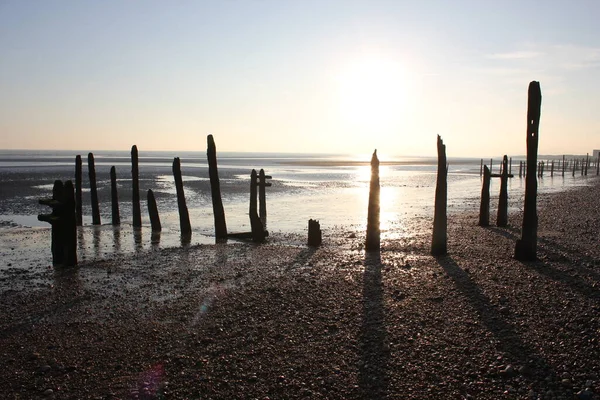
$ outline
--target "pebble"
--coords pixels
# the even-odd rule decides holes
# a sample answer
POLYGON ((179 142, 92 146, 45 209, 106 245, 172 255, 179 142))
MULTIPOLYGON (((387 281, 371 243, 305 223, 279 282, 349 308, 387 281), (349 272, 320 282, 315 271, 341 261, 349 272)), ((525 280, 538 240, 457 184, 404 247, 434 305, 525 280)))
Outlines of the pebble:
POLYGON ((593 392, 590 391, 590 390, 584 389, 586 390, 582 390, 577 393, 576 396, 578 400, 592 400, 593 396, 593 392))
POLYGON ((43 396, 49 396, 53 395, 54 391, 51 389, 46 389, 43 394, 45 395, 43 396))

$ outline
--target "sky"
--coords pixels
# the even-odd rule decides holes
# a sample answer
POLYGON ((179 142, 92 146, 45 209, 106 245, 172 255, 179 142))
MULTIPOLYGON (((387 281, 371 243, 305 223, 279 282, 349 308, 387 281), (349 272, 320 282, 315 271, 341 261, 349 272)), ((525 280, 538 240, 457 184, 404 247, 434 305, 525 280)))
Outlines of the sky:
POLYGON ((206 134, 213 134, 219 151, 369 154, 376 147, 382 154, 414 156, 435 155, 437 134, 442 136, 449 156, 481 157, 525 154, 527 88, 530 80, 540 81, 543 96, 539 149, 540 154, 584 154, 600 147, 600 0, 406 1, 249 0, 191 1, 0 0, 0 149, 128 150, 134 143, 141 150, 206 150, 206 134))

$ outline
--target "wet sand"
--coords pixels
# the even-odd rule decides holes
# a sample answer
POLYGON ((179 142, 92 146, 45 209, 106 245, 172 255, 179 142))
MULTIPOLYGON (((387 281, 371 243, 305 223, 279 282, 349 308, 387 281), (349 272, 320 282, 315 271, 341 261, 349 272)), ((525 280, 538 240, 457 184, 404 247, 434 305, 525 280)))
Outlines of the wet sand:
POLYGON ((387 398, 564 399, 596 399, 600 384, 600 203, 600 184, 539 197, 539 262, 519 263, 512 256, 520 228, 520 215, 510 214, 508 228, 480 228, 476 213, 449 215, 449 256, 437 258, 429 256, 431 219, 400 228, 396 237, 383 243, 380 255, 364 254, 362 236, 339 230, 327 231, 322 248, 308 249, 300 236, 290 235, 270 238, 271 242, 261 246, 239 243, 191 246, 160 250, 149 248, 103 260, 83 261, 77 270, 31 269, 31 276, 14 268, 0 279, 0 398, 115 399, 203 398, 218 399, 250 398, 267 399, 312 398, 335 399, 387 398))

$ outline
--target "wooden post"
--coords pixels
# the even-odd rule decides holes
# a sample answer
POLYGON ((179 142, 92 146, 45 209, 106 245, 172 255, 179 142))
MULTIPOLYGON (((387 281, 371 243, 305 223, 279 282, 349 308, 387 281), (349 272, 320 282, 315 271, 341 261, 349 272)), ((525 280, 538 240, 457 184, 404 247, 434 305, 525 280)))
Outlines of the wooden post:
POLYGON ((133 228, 142 228, 141 213, 139 187, 139 178, 138 155, 138 150, 136 145, 133 145, 131 151, 132 175, 132 204, 133 228))
POLYGON ((493 173, 493 160, 491 157, 490 162, 490 173, 493 173))
POLYGON ((576 176, 575 175, 577 165, 575 164, 577 164, 575 159, 573 159, 572 162, 572 177, 576 176))
POLYGON ((585 169, 585 176, 589 175, 588 174, 589 162, 589 153, 586 154, 585 169))
POLYGON ((76 155, 75 165, 76 163, 75 172, 76 208, 76 226, 82 226, 82 160, 80 155, 76 155))
POLYGON ((539 82, 533 81, 529 84, 528 95, 527 130, 527 170, 522 230, 521 239, 517 241, 515 249, 515 258, 521 261, 535 261, 537 256, 537 227, 538 223, 537 212, 537 181, 535 174, 539 136, 539 128, 541 109, 541 101, 542 97, 539 82))
POLYGON ((445 255, 447 252, 447 169, 446 147, 438 134, 437 141, 438 164, 435 196, 435 204, 433 228, 433 234, 431 250, 431 254, 435 256, 445 255))
POLYGON ((371 175, 369 197, 367 223, 367 228, 365 246, 365 251, 380 251, 380 191, 379 168, 379 161, 377 155, 377 150, 375 150, 372 156, 371 163, 371 175))
POLYGON ((512 175, 512 157, 509 158, 509 163, 508 174, 511 175, 512 175))
POLYGON ((600 175, 600 155, 599 153, 596 163, 596 172, 597 176, 600 175))
POLYGON ((111 185, 111 194, 112 216, 112 225, 120 225, 120 216, 118 200, 118 196, 116 176, 116 171, 115 166, 112 166, 110 171, 111 185))
POLYGON ((51 230, 51 248, 54 266, 73 266, 77 265, 76 245, 77 241, 76 208, 75 195, 72 181, 68 181, 63 185, 63 181, 55 180, 53 188, 53 194, 52 198, 39 200, 40 204, 46 205, 52 208, 52 214, 42 214, 38 215, 38 220, 50 223, 52 227, 51 230))
POLYGON ((308 245, 310 246, 317 247, 321 245, 322 241, 322 234, 319 221, 311 219, 309 219, 308 224, 308 245))
POLYGON ((251 171, 250 197, 249 210, 249 215, 251 227, 252 240, 255 242, 264 242, 266 236, 266 232, 264 228, 261 220, 258 214, 257 207, 257 188, 258 184, 257 179, 257 173, 255 169, 251 171))
POLYGON ((481 159, 480 164, 480 178, 483 174, 483 159, 481 159))
POLYGON ((152 190, 150 188, 147 192, 147 203, 150 220, 151 224, 151 228, 152 232, 160 232, 162 228, 157 207, 157 204, 152 190))
POLYGON ((487 166, 484 166, 483 184, 482 185, 481 198, 479 220, 479 226, 489 226, 489 213, 490 197, 489 188, 490 190, 491 173, 487 166))
POLYGON ((565 170, 565 155, 563 155, 562 162, 562 175, 564 178, 565 170))
POLYGON ((94 158, 93 154, 89 152, 88 157, 88 167, 90 186, 91 191, 92 213, 93 225, 101 225, 101 220, 100 216, 98 199, 96 181, 96 176, 94 158))
POLYGON ((220 190, 220 182, 218 174, 216 151, 216 146, 212 135, 207 135, 207 142, 208 146, 207 155, 209 167, 209 175, 211 188, 211 192, 215 229, 215 238, 218 240, 227 240, 227 231, 226 220, 220 190))
POLYGON ((176 188, 180 223, 181 236, 186 237, 191 236, 192 233, 189 215, 185 199, 184 192, 181 170, 180 157, 174 158, 172 169, 174 176, 176 188))
POLYGON ((583 158, 581 161, 581 176, 584 176, 584 172, 585 164, 583 158))
POLYGON ((259 216, 264 229, 267 229, 267 220, 266 197, 266 181, 264 169, 260 169, 259 174, 258 190, 259 196, 259 216))
POLYGON ((503 158, 503 164, 502 172, 500 180, 501 180, 499 200, 497 215, 497 220, 496 225, 499 227, 506 227, 508 223, 508 191, 507 187, 508 181, 508 160, 506 154, 503 158))
POLYGON ((523 167, 522 163, 524 162, 520 161, 519 164, 519 178, 522 178, 522 171, 523 167))

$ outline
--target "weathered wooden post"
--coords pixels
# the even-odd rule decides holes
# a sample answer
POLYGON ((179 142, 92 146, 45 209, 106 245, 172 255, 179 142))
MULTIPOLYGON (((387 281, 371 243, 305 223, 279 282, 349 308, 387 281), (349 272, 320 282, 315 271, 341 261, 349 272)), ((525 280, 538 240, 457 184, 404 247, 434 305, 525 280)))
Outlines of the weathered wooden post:
POLYGON ((519 163, 519 178, 522 178, 523 163, 521 160, 519 163))
POLYGON ((111 194, 112 216, 112 225, 120 225, 120 216, 118 200, 118 196, 116 176, 116 171, 115 166, 112 166, 110 171, 111 185, 111 194))
POLYGON ((585 175, 586 177, 588 173, 589 161, 589 153, 586 154, 585 167, 585 175))
POLYGON ((493 173, 493 160, 491 157, 490 162, 490 172, 493 173))
POLYGON ((585 163, 583 159, 581 161, 581 176, 584 176, 584 173, 585 163))
POLYGON ((322 232, 320 228, 320 224, 318 220, 309 219, 308 224, 308 245, 310 246, 317 247, 321 245, 322 241, 322 232))
POLYGON ((512 175, 512 157, 509 158, 509 163, 508 174, 511 175, 512 175))
POLYGON ((508 181, 508 160, 506 155, 503 157, 502 172, 500 179, 501 180, 500 191, 496 225, 499 227, 506 227, 508 223, 508 191, 507 187, 508 181))
POLYGON ((437 172, 437 179, 435 195, 435 204, 433 228, 433 235, 431 249, 431 254, 435 256, 445 255, 447 252, 447 169, 446 147, 438 134, 437 139, 438 167, 437 172))
POLYGON ((54 183, 52 198, 39 200, 40 204, 49 206, 53 209, 51 214, 42 214, 38 215, 38 220, 51 223, 51 248, 54 266, 77 266, 76 243, 77 243, 76 206, 74 188, 72 182, 68 181, 63 185, 62 181, 56 180, 54 183))
POLYGON ((599 175, 600 175, 600 153, 597 158, 596 165, 596 174, 599 175))
POLYGON ((380 251, 380 191, 379 168, 379 161, 377 155, 377 150, 375 150, 372 156, 371 163, 371 175, 369 197, 367 223, 367 228, 365 246, 366 251, 380 251))
POLYGON ((480 164, 480 178, 483 174, 483 159, 481 159, 480 164))
POLYGON ((82 160, 80 155, 76 155, 75 166, 75 177, 76 199, 76 222, 77 226, 82 226, 82 160))
POLYGON ((207 135, 207 142, 208 146, 207 155, 209 167, 209 175, 211 188, 211 192, 215 229, 215 236, 216 240, 227 240, 227 230, 225 214, 220 191, 220 182, 218 174, 216 151, 216 146, 212 135, 207 135))
POLYGON ((94 158, 93 154, 90 152, 88 155, 88 167, 90 186, 91 191, 92 213, 93 225, 101 225, 101 220, 100 216, 98 199, 96 181, 96 176, 94 158))
POLYGON ((267 220, 266 197, 266 182, 264 169, 260 169, 259 174, 258 186, 259 200, 259 217, 263 226, 263 229, 267 229, 267 220))
POLYGON ((157 207, 157 204, 152 190, 148 188, 147 195, 147 203, 150 220, 151 224, 151 228, 152 232, 160 232, 162 228, 157 207))
POLYGON ((515 258, 521 261, 535 261, 537 252, 537 227, 538 223, 537 212, 537 180, 535 174, 539 136, 539 127, 541 111, 541 101, 542 97, 539 82, 533 81, 529 84, 528 95, 527 128, 527 169, 523 219, 521 239, 517 241, 515 249, 515 258))
POLYGON ((562 177, 564 177, 565 171, 565 155, 563 155, 562 162, 562 177))
POLYGON ((264 228, 261 220, 258 214, 257 205, 257 187, 259 184, 257 180, 257 173, 254 168, 251 172, 250 196, 249 209, 249 215, 251 227, 251 234, 253 242, 263 242, 267 234, 264 228))
POLYGON ((575 175, 577 164, 575 159, 573 159, 572 162, 572 177, 576 176, 575 175))
POLYGON ((479 220, 479 226, 489 226, 489 213, 490 197, 489 188, 490 190, 491 173, 487 166, 484 166, 483 184, 482 185, 481 198, 479 220))
POLYGON ((551 163, 551 177, 553 177, 554 171, 554 162, 556 161, 552 160, 551 163))
POLYGON ((174 176, 176 188, 179 214, 180 220, 180 224, 181 236, 186 237, 191 236, 192 233, 189 215, 185 199, 184 192, 181 170, 180 157, 174 158, 172 169, 174 176))
POLYGON ((136 145, 133 145, 131 151, 132 175, 132 204, 133 228, 142 228, 141 213, 139 187, 139 177, 138 154, 138 150, 136 145))

